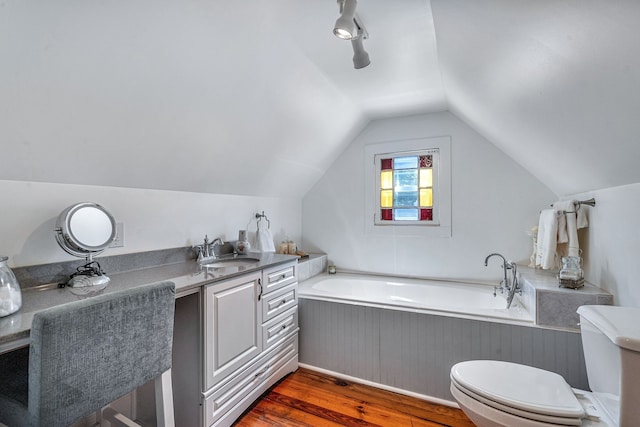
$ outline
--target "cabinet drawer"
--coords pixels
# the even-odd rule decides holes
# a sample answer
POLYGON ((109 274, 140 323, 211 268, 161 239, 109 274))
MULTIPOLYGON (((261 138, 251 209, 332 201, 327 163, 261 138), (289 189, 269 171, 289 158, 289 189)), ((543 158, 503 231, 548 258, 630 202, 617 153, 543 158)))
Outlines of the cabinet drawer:
POLYGON ((262 298, 262 321, 265 322, 297 305, 297 283, 293 283, 268 294, 262 298))
POLYGON ((262 283, 263 289, 263 295, 288 285, 297 281, 296 276, 297 261, 284 265, 280 265, 263 271, 262 283))
POLYGON ((205 399, 205 425, 210 426, 231 410, 234 406, 258 387, 293 357, 298 354, 298 345, 297 334, 270 351, 253 364, 246 370, 225 384, 205 399))
POLYGON ((263 325, 262 340, 263 349, 265 349, 279 341, 294 331, 298 329, 298 316, 297 307, 294 307, 272 319, 263 325))

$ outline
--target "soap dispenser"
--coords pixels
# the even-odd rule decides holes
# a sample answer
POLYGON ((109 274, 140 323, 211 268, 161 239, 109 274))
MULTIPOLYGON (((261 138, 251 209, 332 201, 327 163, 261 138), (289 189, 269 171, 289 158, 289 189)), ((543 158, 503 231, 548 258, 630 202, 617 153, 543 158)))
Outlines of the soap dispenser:
POLYGON ((247 237, 247 231, 245 230, 239 230, 239 235, 238 240, 236 243, 236 253, 241 255, 246 254, 249 252, 250 248, 250 244, 247 237))
POLYGON ((4 256, 0 256, 0 317, 5 317, 19 310, 22 304, 22 299, 20 287, 14 274, 8 266, 7 263, 8 257, 4 256))

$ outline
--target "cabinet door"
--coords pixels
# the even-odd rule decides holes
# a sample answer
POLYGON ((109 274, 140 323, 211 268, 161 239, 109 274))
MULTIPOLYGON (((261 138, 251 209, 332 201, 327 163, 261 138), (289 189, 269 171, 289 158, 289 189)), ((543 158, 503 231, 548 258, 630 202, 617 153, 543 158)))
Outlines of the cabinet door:
POLYGON ((256 273, 205 286, 205 323, 204 327, 205 339, 205 391, 212 387, 248 362, 262 351, 262 328, 260 327, 262 318, 262 305, 258 300, 261 273, 256 273))

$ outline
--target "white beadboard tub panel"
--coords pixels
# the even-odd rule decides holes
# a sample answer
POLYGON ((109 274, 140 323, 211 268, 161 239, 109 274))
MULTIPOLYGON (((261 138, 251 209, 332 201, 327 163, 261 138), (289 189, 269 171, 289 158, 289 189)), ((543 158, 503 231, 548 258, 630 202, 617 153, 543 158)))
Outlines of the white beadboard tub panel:
MULTIPOLYGON (((306 363, 326 369, 377 382, 379 378, 380 316, 376 308, 358 306, 356 311, 351 305, 299 299, 300 308, 304 307, 305 325, 305 338, 300 333, 300 345, 306 344, 310 357, 306 363)), ((301 318, 302 310, 299 311, 299 326, 302 326, 301 318)))
POLYGON ((572 387, 588 390, 584 357, 579 333, 484 321, 370 307, 301 298, 299 316, 300 330, 300 363, 414 393, 453 402, 449 389, 449 374, 451 366, 459 361, 475 359, 494 359, 524 364, 555 372, 563 376, 572 387))

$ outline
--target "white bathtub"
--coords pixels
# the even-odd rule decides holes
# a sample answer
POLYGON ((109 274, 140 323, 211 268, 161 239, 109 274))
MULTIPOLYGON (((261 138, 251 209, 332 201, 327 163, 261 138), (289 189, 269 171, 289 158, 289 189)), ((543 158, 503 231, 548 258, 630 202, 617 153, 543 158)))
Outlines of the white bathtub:
POLYGON ((511 323, 533 324, 533 318, 515 298, 510 309, 506 309, 506 298, 500 294, 493 296, 493 287, 488 285, 447 281, 425 280, 345 273, 331 275, 323 274, 301 282, 299 288, 299 297, 305 299, 313 299, 398 310, 511 323))
POLYGON ((527 312, 519 304, 507 310, 505 297, 499 294, 494 298, 492 285, 429 280, 420 280, 339 273, 335 275, 320 275, 299 283, 299 362, 301 366, 322 370, 334 375, 445 404, 455 402, 449 391, 451 366, 459 361, 479 359, 502 360, 536 367, 560 374, 575 388, 588 389, 586 370, 579 332, 537 327, 527 312))

